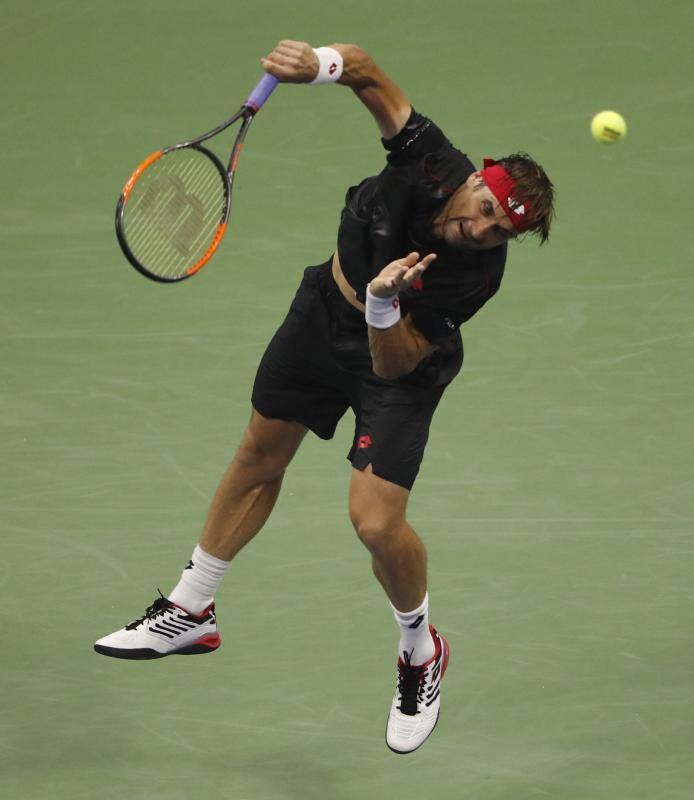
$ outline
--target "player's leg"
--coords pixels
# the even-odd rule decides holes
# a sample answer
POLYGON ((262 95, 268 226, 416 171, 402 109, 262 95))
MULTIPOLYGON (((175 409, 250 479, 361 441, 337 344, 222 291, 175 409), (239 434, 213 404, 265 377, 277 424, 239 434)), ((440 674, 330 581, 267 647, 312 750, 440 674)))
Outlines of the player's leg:
POLYGON ((388 596, 401 629, 399 654, 407 653, 412 664, 421 665, 433 656, 435 647, 428 630, 427 587, 427 554, 423 543, 405 517, 409 491, 374 474, 370 465, 362 471, 353 470, 349 498, 350 519, 360 539, 371 554, 373 571, 388 596))
POLYGON ((307 269, 289 313, 269 344, 260 362, 253 389, 253 415, 235 458, 224 476, 212 502, 202 538, 168 598, 160 597, 141 618, 125 628, 98 641, 95 648, 98 652, 122 658, 151 658, 169 654, 209 652, 219 646, 213 597, 233 557, 260 529, 271 512, 279 492, 284 472, 308 429, 323 439, 330 439, 348 404, 343 392, 344 375, 335 365, 326 341, 329 318, 320 293, 320 274, 329 274, 330 262, 307 269))
POLYGON ((255 409, 234 458, 226 471, 214 496, 209 510, 202 537, 176 586, 168 596, 170 601, 192 613, 199 614, 211 604, 218 587, 233 558, 262 528, 275 505, 286 469, 296 452, 308 429, 302 424, 296 422, 265 418, 255 409))
POLYGON ((349 505, 350 518, 359 537, 371 554, 373 571, 394 606, 404 611, 422 604, 426 591, 426 576, 427 556, 424 544, 407 521, 405 516, 409 493, 407 489, 376 476, 370 464, 362 471, 354 469, 350 486, 349 505))
POLYGON ((354 468, 350 490, 350 516, 357 533, 371 554, 374 573, 388 595, 400 633, 398 652, 398 683, 389 715, 386 742, 394 752, 407 753, 419 747, 433 730, 438 718, 440 703, 440 682, 447 666, 448 648, 446 641, 429 623, 429 595, 427 589, 427 554, 423 543, 406 518, 408 500, 421 464, 428 437, 431 420, 445 387, 376 382, 367 378, 359 384, 354 441, 348 457, 354 468))
POLYGON ((229 562, 263 526, 275 504, 285 472, 307 432, 307 428, 303 424, 275 419, 266 419, 254 409, 249 423, 234 458, 223 477, 211 504, 200 544, 206 552, 229 562))
POLYGON ((211 505, 201 542, 196 548, 177 585, 167 598, 159 597, 140 619, 96 642, 95 650, 101 654, 128 659, 152 659, 174 654, 194 654, 211 652, 219 646, 221 640, 217 632, 213 597, 232 559, 259 531, 271 513, 278 495, 284 473, 306 433, 306 427, 298 423, 264 418, 255 409, 234 458, 222 479, 211 505))
POLYGON ((409 753, 421 746, 437 724, 440 707, 440 684, 448 663, 448 646, 446 640, 428 622, 427 563, 426 550, 421 540, 408 522, 405 515, 409 491, 403 487, 375 475, 370 465, 362 471, 354 469, 350 489, 350 517, 358 535, 371 554, 373 570, 390 600, 400 633, 397 685, 389 714, 386 735, 387 746, 396 753, 409 753))

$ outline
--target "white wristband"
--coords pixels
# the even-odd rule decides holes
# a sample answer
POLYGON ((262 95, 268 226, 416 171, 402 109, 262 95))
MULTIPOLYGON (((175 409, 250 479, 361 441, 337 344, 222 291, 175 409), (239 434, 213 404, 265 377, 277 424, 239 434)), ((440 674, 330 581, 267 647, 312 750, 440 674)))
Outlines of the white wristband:
POLYGON ((368 325, 378 329, 386 329, 391 327, 397 323, 401 317, 399 300, 397 294, 384 298, 377 297, 370 292, 370 285, 367 284, 365 310, 365 318, 368 325))
POLYGON ((317 85, 335 82, 341 77, 343 70, 343 59, 340 53, 335 49, 328 47, 312 48, 319 61, 319 70, 316 78, 308 85, 317 85))

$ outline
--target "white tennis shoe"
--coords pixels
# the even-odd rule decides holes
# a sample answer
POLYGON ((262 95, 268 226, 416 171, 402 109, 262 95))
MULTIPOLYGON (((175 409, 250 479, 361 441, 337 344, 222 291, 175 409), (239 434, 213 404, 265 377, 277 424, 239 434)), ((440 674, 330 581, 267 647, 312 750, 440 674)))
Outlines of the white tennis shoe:
POLYGON ((387 724, 386 739, 387 746, 395 753, 404 754, 412 752, 422 745, 435 728, 440 712, 440 685, 448 664, 449 650, 447 641, 430 624, 429 629, 435 644, 435 654, 429 661, 420 666, 411 665, 408 652, 403 653, 404 658, 398 658, 398 672, 397 685, 387 724))
POLYGON ((207 653, 216 650, 222 642, 217 632, 215 608, 214 602, 198 615, 193 615, 160 595, 141 617, 123 628, 98 640, 94 646, 95 651, 101 654, 117 658, 141 660, 152 659, 176 654, 185 655, 207 653))

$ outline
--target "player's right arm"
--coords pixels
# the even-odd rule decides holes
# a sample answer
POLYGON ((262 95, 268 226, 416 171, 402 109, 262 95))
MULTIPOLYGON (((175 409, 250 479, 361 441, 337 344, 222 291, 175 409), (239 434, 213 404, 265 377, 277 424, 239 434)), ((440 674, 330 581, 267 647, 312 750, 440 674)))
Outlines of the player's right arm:
MULTIPOLYGON (((407 97, 394 81, 383 72, 370 55, 355 44, 332 44, 331 47, 339 52, 343 59, 343 72, 338 82, 351 88, 375 119, 383 138, 390 139, 402 130, 410 115, 412 109, 407 97)), ((298 83, 310 83, 318 75, 318 60, 312 48, 308 43, 283 39, 266 58, 260 59, 263 68, 283 82, 298 83)))

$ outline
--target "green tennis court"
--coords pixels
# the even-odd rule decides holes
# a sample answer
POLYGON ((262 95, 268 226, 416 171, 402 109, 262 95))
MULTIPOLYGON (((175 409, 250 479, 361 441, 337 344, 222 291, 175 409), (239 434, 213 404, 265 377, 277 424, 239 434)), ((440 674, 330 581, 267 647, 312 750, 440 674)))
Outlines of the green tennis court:
POLYGON ((4 82, 0 240, 2 252, 1 372, 2 644, 0 648, 0 795, 8 800, 226 798, 237 800, 441 800, 690 800, 694 783, 694 501, 692 441, 694 290, 688 180, 694 179, 694 65, 691 2, 499 0, 492 5, 442 2, 258 3, 8 0, 0 29, 4 82), (405 759, 390 754, 382 739, 393 687, 396 632, 390 610, 346 515, 352 421, 346 416, 332 444, 308 437, 288 474, 277 509, 264 531, 234 563, 217 598, 223 647, 211 657, 134 663, 102 658, 91 650, 94 640, 140 615, 157 590, 172 587, 198 536, 209 501, 250 414, 250 391, 257 361, 287 308, 304 268, 330 256, 346 188, 382 168, 383 153, 369 115, 344 88, 280 86, 255 122, 239 169, 230 232, 207 268, 177 287, 155 285, 134 272, 118 249, 113 230, 114 203, 129 172, 152 149, 203 132, 234 111, 261 75, 258 60, 282 37, 322 44, 351 40, 363 46, 473 161, 523 148, 545 164, 559 190, 559 216, 549 245, 512 245, 501 293, 463 329, 467 362, 435 417, 424 465, 410 503, 411 520, 429 547, 432 619, 452 645, 439 727, 425 747, 405 759), (593 113, 614 108, 630 125, 624 143, 597 145, 587 130, 593 113))

